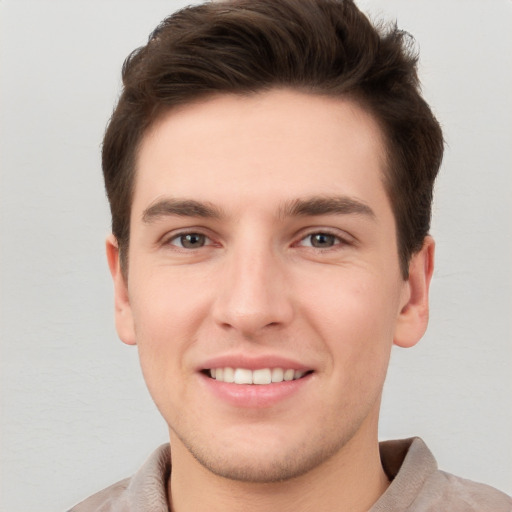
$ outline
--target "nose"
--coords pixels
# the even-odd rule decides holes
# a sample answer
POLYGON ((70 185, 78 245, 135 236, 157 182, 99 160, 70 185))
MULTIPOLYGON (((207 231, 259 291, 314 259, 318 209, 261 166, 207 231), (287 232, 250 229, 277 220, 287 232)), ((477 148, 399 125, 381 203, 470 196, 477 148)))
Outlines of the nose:
POLYGON ((240 250, 233 249, 224 262, 223 269, 217 280, 219 285, 212 311, 213 318, 222 328, 235 330, 245 337, 252 338, 271 328, 275 329, 282 328, 289 324, 293 316, 293 305, 291 300, 289 283, 287 279, 285 262, 269 248, 254 247, 254 245, 245 247, 240 250))

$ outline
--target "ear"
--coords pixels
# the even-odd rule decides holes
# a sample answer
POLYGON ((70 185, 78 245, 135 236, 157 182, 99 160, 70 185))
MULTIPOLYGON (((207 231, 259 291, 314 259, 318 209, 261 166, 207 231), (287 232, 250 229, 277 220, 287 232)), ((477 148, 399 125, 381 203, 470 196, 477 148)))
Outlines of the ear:
POLYGON ((401 306, 394 337, 394 344, 398 346, 406 348, 414 346, 421 338, 424 334, 428 325, 429 311, 429 288, 434 266, 434 259, 435 243, 431 236, 426 236, 421 251, 419 251, 412 256, 409 266, 409 277, 404 283, 401 306))
POLYGON ((111 233, 106 240, 106 251, 108 263, 112 277, 114 286, 115 310, 115 318, 116 328, 118 335, 123 342, 130 345, 135 345, 136 341, 132 311, 129 299, 127 283, 124 275, 121 269, 118 244, 116 238, 111 233))

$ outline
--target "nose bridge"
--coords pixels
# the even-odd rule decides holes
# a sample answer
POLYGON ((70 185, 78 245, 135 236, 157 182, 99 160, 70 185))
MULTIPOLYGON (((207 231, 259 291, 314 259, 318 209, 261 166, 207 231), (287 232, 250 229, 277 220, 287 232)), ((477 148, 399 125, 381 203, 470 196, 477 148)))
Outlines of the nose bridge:
POLYGON ((229 326, 249 336, 255 334, 265 327, 283 325, 291 319, 292 308, 287 291, 284 263, 268 241, 253 239, 243 241, 231 247, 225 260, 214 310, 216 321, 225 327, 229 326))

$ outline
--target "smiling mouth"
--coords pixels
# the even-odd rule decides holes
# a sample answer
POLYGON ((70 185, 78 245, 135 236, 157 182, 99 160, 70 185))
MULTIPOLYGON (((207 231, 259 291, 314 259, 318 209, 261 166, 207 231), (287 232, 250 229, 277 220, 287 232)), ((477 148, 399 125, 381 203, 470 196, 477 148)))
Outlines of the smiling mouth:
POLYGON ((253 370, 242 368, 237 368, 226 367, 222 368, 216 368, 204 370, 203 373, 211 378, 224 383, 243 384, 266 385, 274 383, 297 380, 312 373, 312 370, 308 371, 280 368, 265 368, 253 370))

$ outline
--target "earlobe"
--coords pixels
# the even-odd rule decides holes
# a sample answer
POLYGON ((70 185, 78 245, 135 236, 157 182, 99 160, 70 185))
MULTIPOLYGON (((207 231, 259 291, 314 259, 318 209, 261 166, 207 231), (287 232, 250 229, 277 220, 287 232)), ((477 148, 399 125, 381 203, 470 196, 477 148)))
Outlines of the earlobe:
POLYGON ((120 261, 118 244, 116 238, 111 233, 106 240, 106 249, 107 259, 114 286, 115 314, 115 322, 118 335, 123 342, 130 345, 136 344, 132 311, 129 299, 127 283, 122 271, 120 261))
POLYGON ((429 311, 429 288, 434 266, 434 257, 435 243, 431 236, 426 236, 423 244, 423 248, 412 256, 409 266, 409 276, 405 284, 403 298, 395 332, 394 341, 395 345, 406 348, 414 346, 421 338, 424 334, 428 325, 429 311))

